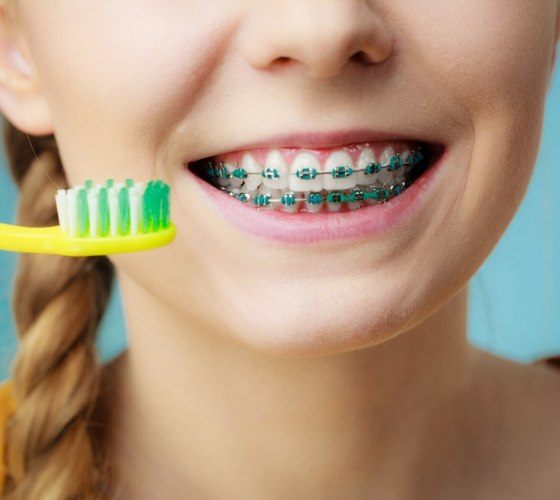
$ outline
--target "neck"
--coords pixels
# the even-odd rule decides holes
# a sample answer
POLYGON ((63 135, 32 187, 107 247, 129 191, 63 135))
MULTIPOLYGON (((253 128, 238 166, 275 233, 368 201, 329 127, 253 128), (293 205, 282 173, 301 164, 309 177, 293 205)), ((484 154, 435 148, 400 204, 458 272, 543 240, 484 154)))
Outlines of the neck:
POLYGON ((407 332, 378 346, 332 355, 302 358, 272 357, 188 323, 127 278, 121 276, 121 290, 127 316, 130 345, 115 367, 116 397, 112 445, 121 467, 120 475, 128 482, 129 498, 178 497, 217 498, 361 498, 365 492, 384 498, 406 498, 410 491, 437 478, 449 454, 440 445, 466 439, 461 417, 472 382, 476 354, 466 341, 467 287, 426 320, 407 332))

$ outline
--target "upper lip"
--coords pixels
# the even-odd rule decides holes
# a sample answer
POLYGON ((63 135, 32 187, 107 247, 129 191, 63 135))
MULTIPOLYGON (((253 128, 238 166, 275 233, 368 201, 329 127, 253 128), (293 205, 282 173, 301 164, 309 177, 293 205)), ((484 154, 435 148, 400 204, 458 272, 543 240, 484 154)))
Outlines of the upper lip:
POLYGON ((428 140, 396 132, 365 129, 353 129, 351 130, 313 131, 295 132, 271 136, 255 141, 231 146, 228 150, 217 151, 206 156, 203 159, 218 155, 219 154, 262 148, 288 148, 329 149, 357 143, 372 142, 408 141, 413 142, 428 142, 428 140))

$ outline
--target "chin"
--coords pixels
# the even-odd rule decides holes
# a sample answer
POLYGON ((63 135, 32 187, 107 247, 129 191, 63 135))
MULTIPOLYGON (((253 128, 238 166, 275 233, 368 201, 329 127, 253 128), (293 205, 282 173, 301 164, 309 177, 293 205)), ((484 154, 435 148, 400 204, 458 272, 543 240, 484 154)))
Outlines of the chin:
POLYGON ((287 357, 311 357, 346 352, 378 345, 390 339, 404 330, 415 319, 420 310, 405 306, 398 293, 383 293, 380 288, 374 287, 357 292, 350 286, 345 287, 347 291, 343 294, 334 292, 332 287, 326 287, 323 293, 305 292, 305 288, 300 286, 296 293, 261 294, 258 298, 251 301, 238 302, 228 314, 227 324, 228 334, 244 345, 268 355, 287 357))

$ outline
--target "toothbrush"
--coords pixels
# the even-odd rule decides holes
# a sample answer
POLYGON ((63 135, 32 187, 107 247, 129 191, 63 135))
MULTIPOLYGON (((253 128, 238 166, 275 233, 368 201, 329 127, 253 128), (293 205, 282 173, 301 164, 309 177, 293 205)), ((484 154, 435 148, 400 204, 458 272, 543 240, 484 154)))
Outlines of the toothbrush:
POLYGON ((55 199, 60 226, 39 228, 0 224, 0 250, 27 253, 53 254, 78 257, 124 253, 153 249, 170 243, 175 238, 175 226, 170 222, 169 185, 160 180, 153 180, 146 183, 135 183, 131 178, 122 183, 110 179, 104 184, 93 185, 91 180, 67 190, 58 190, 55 199))

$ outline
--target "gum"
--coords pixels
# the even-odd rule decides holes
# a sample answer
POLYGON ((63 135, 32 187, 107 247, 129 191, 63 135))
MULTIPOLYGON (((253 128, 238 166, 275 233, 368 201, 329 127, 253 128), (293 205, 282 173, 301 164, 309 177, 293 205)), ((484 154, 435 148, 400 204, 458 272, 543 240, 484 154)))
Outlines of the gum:
POLYGON ((346 151, 350 156, 355 164, 358 160, 363 149, 367 147, 371 148, 375 154, 376 158, 380 158, 384 150, 391 146, 397 154, 401 154, 405 151, 409 151, 416 150, 420 147, 420 143, 411 141, 394 141, 392 142, 368 142, 351 144, 339 148, 317 149, 304 149, 296 147, 262 148, 253 149, 245 151, 234 151, 218 155, 212 158, 216 164, 222 162, 226 163, 241 164, 244 153, 250 153, 259 164, 264 165, 266 161, 268 154, 275 149, 280 151, 287 164, 290 165, 298 154, 304 151, 312 153, 316 155, 321 165, 324 165, 328 157, 333 153, 337 151, 346 151))

